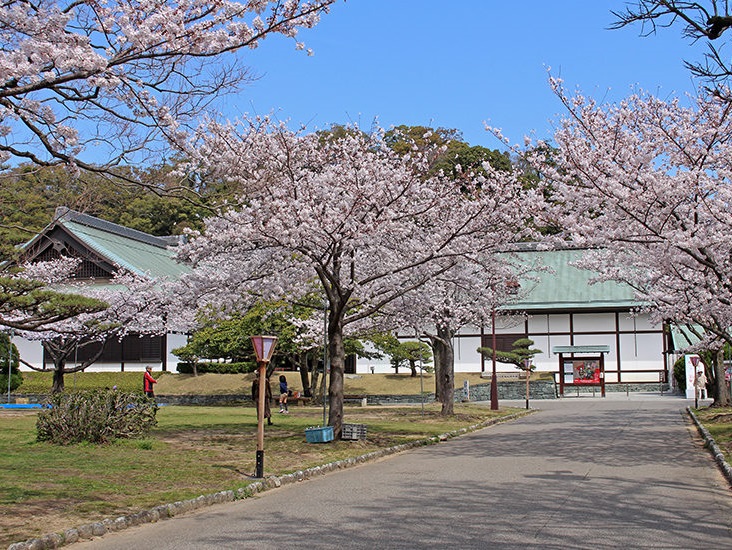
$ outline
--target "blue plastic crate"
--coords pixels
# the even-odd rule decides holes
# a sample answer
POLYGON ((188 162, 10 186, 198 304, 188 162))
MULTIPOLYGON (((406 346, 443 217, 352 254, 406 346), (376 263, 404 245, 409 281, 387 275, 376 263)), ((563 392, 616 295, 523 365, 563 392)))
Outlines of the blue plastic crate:
POLYGON ((332 426, 326 426, 324 427, 317 427, 309 428, 305 430, 306 440, 309 443, 320 443, 329 442, 334 439, 333 428, 332 426))

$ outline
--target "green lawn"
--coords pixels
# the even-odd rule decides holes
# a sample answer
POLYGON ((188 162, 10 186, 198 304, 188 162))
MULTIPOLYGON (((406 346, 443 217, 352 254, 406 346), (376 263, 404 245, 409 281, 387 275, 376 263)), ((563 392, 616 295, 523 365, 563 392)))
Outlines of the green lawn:
POLYGON ((732 464, 732 409, 728 408, 712 408, 706 407, 694 411, 699 421, 706 427, 724 455, 727 462, 732 464))
MULTIPOLYGON (((245 486, 253 481, 256 445, 256 413, 252 407, 171 407, 161 407, 158 413, 158 425, 148 438, 98 446, 84 444, 62 447, 35 441, 35 412, 11 410, 0 411, 0 509, 0 544, 7 544, 109 517, 115 517, 166 503, 245 486)), ((448 418, 439 416, 437 405, 428 405, 423 416, 420 407, 386 407, 346 408, 345 421, 367 424, 368 438, 361 441, 341 441, 324 444, 309 444, 305 442, 304 429, 322 423, 322 409, 315 407, 291 407, 289 416, 275 413, 274 426, 267 426, 265 440, 265 475, 284 474, 408 441, 443 433, 517 411, 513 410, 490 411, 487 407, 456 403, 456 416, 448 418)))

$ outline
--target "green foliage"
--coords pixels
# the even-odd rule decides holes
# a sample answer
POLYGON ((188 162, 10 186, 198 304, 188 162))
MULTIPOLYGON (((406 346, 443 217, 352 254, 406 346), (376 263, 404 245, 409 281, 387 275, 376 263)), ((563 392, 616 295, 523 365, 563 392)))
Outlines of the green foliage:
POLYGON ((133 186, 111 177, 88 173, 73 177, 62 167, 42 167, 26 164, 0 172, 0 258, 11 258, 15 252, 15 245, 26 242, 51 222, 57 206, 63 206, 155 235, 181 234, 185 227, 200 228, 208 211, 203 203, 206 199, 214 200, 218 191, 205 189, 206 197, 202 199, 199 195, 200 187, 194 190, 192 182, 181 182, 171 174, 171 166, 157 170, 149 169, 132 171, 128 168, 120 168, 125 178, 139 181, 140 185, 133 186))
POLYGON ((185 346, 173 350, 174 355, 189 362, 198 359, 222 359, 227 362, 242 363, 255 359, 250 337, 259 334, 269 334, 277 336, 278 340, 272 362, 274 367, 282 365, 287 357, 303 352, 303 345, 299 338, 299 329, 292 321, 293 317, 304 319, 313 314, 313 308, 300 307, 281 302, 260 302, 243 314, 224 320, 213 319, 204 321, 204 326, 193 334, 185 346))
POLYGON ((117 439, 127 439, 145 436, 156 424, 157 404, 140 393, 119 391, 111 389, 58 394, 52 397, 49 408, 43 410, 38 414, 36 426, 38 440, 63 445, 85 442, 97 444, 108 443, 117 439))
POLYGON ((5 333, 0 333, 0 392, 8 390, 8 363, 10 366, 10 391, 15 391, 22 383, 23 377, 19 369, 19 353, 16 346, 12 344, 9 335, 5 333))
POLYGON ((476 174, 484 174, 483 162, 487 162, 493 169, 510 172, 513 168, 510 156, 506 153, 479 146, 472 146, 463 140, 461 133, 455 129, 439 128, 435 129, 422 126, 411 126, 399 125, 385 134, 385 141, 388 146, 398 153, 403 155, 411 152, 415 149, 419 151, 431 151, 432 157, 430 161, 430 173, 436 174, 440 171, 458 179, 463 175, 476 174))
MULTIPOLYGON (((222 374, 238 374, 254 372, 256 369, 256 362, 234 362, 228 363, 206 362, 198 362, 196 365, 196 372, 199 374, 209 373, 222 374)), ((177 371, 182 374, 191 374, 194 372, 193 363, 189 362, 178 362, 177 371)))
POLYGON ((413 376, 416 376, 418 363, 424 365, 431 362, 432 359, 430 346, 424 342, 412 341, 399 341, 392 333, 385 333, 371 336, 370 339, 378 350, 389 357, 391 365, 397 373, 400 367, 408 366, 411 370, 413 376))
POLYGON ((461 141, 451 141, 447 146, 446 150, 435 162, 432 167, 433 172, 441 170, 445 173, 459 178, 461 174, 484 174, 483 162, 487 162, 493 169, 504 171, 512 171, 512 163, 507 153, 503 153, 497 150, 491 150, 481 146, 473 146, 461 141))
POLYGON ((677 388, 682 392, 686 392, 686 364, 685 357, 681 355, 675 362, 673 366, 673 376, 676 382, 677 388))
POLYGON ((47 290, 44 283, 37 281, 33 281, 0 276, 0 320, 8 326, 21 329, 33 330, 50 323, 73 317, 82 313, 91 313, 102 311, 108 307, 107 303, 97 299, 85 297, 77 294, 68 294, 47 290))
POLYGON ((415 148, 421 151, 431 148, 444 146, 453 141, 463 142, 461 132, 455 129, 439 128, 436 129, 423 126, 415 126, 399 125, 385 133, 384 139, 387 145, 396 152, 402 155, 409 153, 415 148))
MULTIPOLYGON (((512 351, 504 351, 496 350, 496 357, 498 361, 505 363, 513 364, 517 368, 521 370, 533 371, 537 366, 531 364, 527 367, 525 362, 537 354, 542 353, 540 349, 530 349, 535 342, 528 338, 521 338, 512 343, 512 351)), ((486 357, 492 357, 494 349, 486 347, 482 347, 477 350, 486 357)))

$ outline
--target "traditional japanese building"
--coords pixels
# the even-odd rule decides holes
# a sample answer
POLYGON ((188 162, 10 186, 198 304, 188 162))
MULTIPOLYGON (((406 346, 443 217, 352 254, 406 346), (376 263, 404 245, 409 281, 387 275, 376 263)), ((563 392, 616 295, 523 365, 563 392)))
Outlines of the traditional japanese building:
MULTIPOLYGON (((603 349, 604 380, 607 384, 667 381, 674 346, 671 333, 666 327, 652 323, 628 285, 611 282, 592 283, 595 273, 581 268, 582 250, 575 249, 542 251, 528 247, 517 254, 529 265, 545 267, 520 282, 519 300, 501 309, 496 314, 495 339, 497 349, 509 350, 518 338, 529 337, 542 352, 533 358, 537 371, 555 372, 559 383, 560 353, 563 362, 562 371, 569 377, 567 366, 575 359, 582 360, 586 349, 603 349)), ((177 278, 186 268, 175 261, 173 248, 178 242, 178 237, 156 237, 62 207, 58 209, 53 222, 23 247, 24 261, 44 261, 66 255, 83 260, 74 278, 94 284, 106 284, 117 269, 123 268, 137 274, 158 278, 177 278)), ((87 370, 142 370, 147 363, 159 370, 176 371, 177 359, 170 351, 186 342, 183 334, 168 334, 161 336, 129 336, 120 342, 114 340, 107 343, 102 358, 87 370)), ((482 326, 462 328, 454 340, 456 372, 488 372, 492 370, 491 361, 477 352, 478 347, 492 347, 495 334, 488 318, 482 326)), ((347 371, 362 373, 377 372, 393 372, 387 360, 356 360, 352 356, 347 363, 347 371)), ((39 367, 45 362, 40 343, 15 338, 23 359, 39 367)), ((515 366, 498 363, 498 371, 516 373, 515 366)))
MULTIPOLYGON (((613 282, 592 283, 596 273, 581 268, 583 250, 573 249, 544 251, 528 248, 517 253, 527 265, 546 267, 544 271, 538 270, 522 282, 519 300, 497 311, 495 333, 496 349, 509 351, 518 338, 530 338, 542 353, 535 356, 533 362, 539 371, 556 373, 558 383, 560 352, 565 363, 572 359, 582 359, 587 346, 603 350, 604 376, 607 383, 657 382, 668 379, 669 350, 673 349, 668 328, 651 322, 648 315, 641 310, 642 304, 635 299, 633 289, 626 285, 613 282), (567 352, 569 345, 576 351, 567 352)), ((462 328, 454 339, 456 372, 484 372, 493 370, 491 362, 476 351, 480 347, 493 347, 494 332, 489 318, 482 326, 462 328)), ((359 360, 357 372, 391 372, 388 361, 359 360)), ((517 372, 513 365, 498 363, 497 370, 501 372, 517 372)), ((595 350, 590 357, 599 357, 595 350)))
MULTIPOLYGON (((96 285, 108 284, 117 270, 122 269, 138 275, 155 278, 177 278, 186 268, 175 261, 171 246, 178 244, 178 237, 157 237, 63 207, 58 207, 55 213, 54 220, 35 237, 23 246, 22 262, 31 262, 47 261, 66 256, 81 259, 81 263, 74 275, 74 280, 96 285)), ((157 370, 175 370, 178 359, 170 351, 185 344, 185 335, 173 333, 159 336, 129 335, 120 341, 113 339, 106 342, 101 358, 88 369, 93 371, 106 370, 144 370, 145 365, 151 365, 157 370)), ((13 341, 19 349, 22 359, 38 367, 51 363, 45 359, 41 343, 14 337, 13 341)), ((92 350, 80 348, 75 361, 82 361, 92 350)))

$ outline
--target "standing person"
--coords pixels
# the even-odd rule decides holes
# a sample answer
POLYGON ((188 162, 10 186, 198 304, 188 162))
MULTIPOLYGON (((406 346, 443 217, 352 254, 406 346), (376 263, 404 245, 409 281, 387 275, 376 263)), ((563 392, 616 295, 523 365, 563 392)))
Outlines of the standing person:
POLYGON ((288 414, 288 406, 287 402, 288 396, 288 388, 287 381, 285 375, 280 375, 279 380, 280 398, 279 396, 280 413, 288 414))
POLYGON ((145 367, 145 371, 143 380, 143 384, 144 394, 149 398, 155 398, 154 394, 153 385, 157 383, 157 380, 152 377, 152 367, 148 365, 145 367))
MULTIPOLYGON (((272 424, 271 417, 270 402, 272 398, 271 388, 270 386, 269 379, 265 379, 265 384, 264 418, 266 418, 268 426, 272 424)), ((259 418, 259 371, 257 371, 251 389, 252 400, 257 410, 258 420, 259 418)))
POLYGON ((697 373, 694 381, 694 385, 698 398, 704 399, 706 396, 706 391, 707 379, 703 369, 700 369, 697 373))

